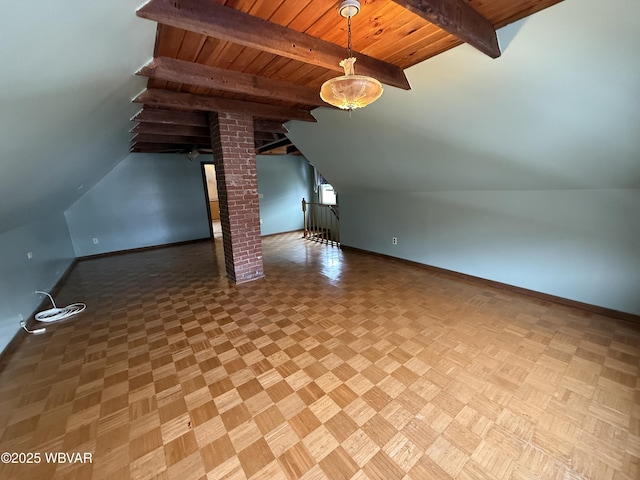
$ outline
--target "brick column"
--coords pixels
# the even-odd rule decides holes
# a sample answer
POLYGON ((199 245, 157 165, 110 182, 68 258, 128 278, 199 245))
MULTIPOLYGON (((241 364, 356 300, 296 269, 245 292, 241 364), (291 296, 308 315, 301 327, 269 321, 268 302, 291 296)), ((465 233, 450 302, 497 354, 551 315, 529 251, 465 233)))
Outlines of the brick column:
POLYGON ((209 116, 210 131, 219 197, 220 215, 223 237, 226 270, 228 278, 237 284, 264 277, 260 228, 260 219, 255 152, 254 145, 253 118, 249 115, 223 112, 212 112, 209 116))

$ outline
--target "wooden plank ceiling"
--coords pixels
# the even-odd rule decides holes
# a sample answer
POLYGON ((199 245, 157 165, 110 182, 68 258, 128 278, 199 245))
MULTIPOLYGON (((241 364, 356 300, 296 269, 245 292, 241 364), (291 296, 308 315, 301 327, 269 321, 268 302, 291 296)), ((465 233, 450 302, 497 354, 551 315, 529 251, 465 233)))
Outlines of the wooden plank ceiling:
MULTIPOLYGON (((296 149, 286 138, 283 123, 289 120, 315 121, 309 111, 319 106, 327 106, 318 95, 323 81, 342 74, 338 62, 347 55, 347 21, 338 14, 339 0, 151 0, 137 11, 138 16, 158 23, 154 59, 136 74, 148 77, 147 88, 133 101, 141 104, 141 111, 131 119, 137 124, 132 128, 131 151, 152 153, 211 152, 207 111, 243 112, 253 115, 257 153, 295 153, 296 149)), ((464 41, 493 58, 500 55, 495 30, 559 2, 560 0, 362 0, 361 12, 352 19, 352 40, 357 73, 373 76, 385 84, 405 89, 411 88, 402 70, 458 45, 464 41)))

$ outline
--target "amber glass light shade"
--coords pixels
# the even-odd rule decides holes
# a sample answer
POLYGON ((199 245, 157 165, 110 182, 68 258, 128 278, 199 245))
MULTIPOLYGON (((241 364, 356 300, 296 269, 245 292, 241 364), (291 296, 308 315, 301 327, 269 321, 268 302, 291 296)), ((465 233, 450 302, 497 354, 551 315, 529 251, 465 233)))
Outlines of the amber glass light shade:
POLYGON ((354 74, 354 64, 356 60, 353 56, 341 61, 340 64, 344 69, 345 75, 333 78, 325 82, 321 87, 320 96, 322 100, 336 107, 347 110, 352 110, 364 107, 376 101, 383 94, 383 87, 379 81, 368 76, 358 75, 354 74))

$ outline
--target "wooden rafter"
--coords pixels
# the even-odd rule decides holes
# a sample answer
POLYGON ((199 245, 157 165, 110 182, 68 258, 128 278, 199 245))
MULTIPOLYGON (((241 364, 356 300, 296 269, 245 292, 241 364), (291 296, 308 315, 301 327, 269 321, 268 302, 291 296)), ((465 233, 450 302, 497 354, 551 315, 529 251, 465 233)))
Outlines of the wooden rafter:
POLYGON ((139 70, 137 74, 151 78, 231 92, 269 98, 275 100, 289 101, 295 103, 317 106, 328 105, 321 100, 317 90, 290 83, 234 71, 166 57, 159 57, 154 59, 139 70))
POLYGON ((129 131, 132 133, 159 135, 173 135, 195 137, 210 138, 209 127, 198 127, 183 125, 169 125, 145 123, 139 123, 129 131))
POLYGON ((254 130, 254 137, 256 144, 260 143, 260 142, 265 144, 268 143, 272 142, 279 139, 280 137, 276 134, 268 132, 255 132, 254 130))
POLYGON ((285 147, 292 145, 292 141, 285 137, 257 148, 256 153, 262 154, 263 153, 268 152, 275 149, 285 147))
MULTIPOLYGON (((342 68, 338 63, 347 55, 343 47, 242 12, 216 3, 209 0, 151 0, 137 11, 138 16, 164 24, 217 38, 226 41, 341 72, 342 68)), ((357 73, 373 76, 383 83, 408 90, 410 85, 402 69, 396 66, 354 51, 357 60, 357 73)))
MULTIPOLYGON (((130 120, 143 123, 153 123, 171 125, 178 125, 208 127, 208 117, 206 112, 192 112, 154 108, 144 108, 135 115, 130 120)), ((254 119, 254 131, 259 132, 282 133, 287 133, 288 131, 281 120, 254 119)))
POLYGON ((289 107, 284 107, 254 102, 249 102, 223 98, 206 96, 155 89, 146 89, 132 101, 158 107, 169 107, 203 111, 222 111, 249 114, 259 118, 295 120, 315 122, 316 120, 308 111, 289 107))
POLYGON ((198 137, 178 135, 162 135, 156 134, 138 133, 131 139, 133 142, 152 143, 170 143, 190 145, 196 144, 201 145, 210 145, 211 143, 210 137, 198 137))
POLYGON ((202 112, 192 112, 146 108, 145 108, 132 117, 131 121, 155 123, 174 125, 183 125, 208 127, 208 118, 206 113, 202 112))
MULTIPOLYGON (((131 145, 130 151, 134 152, 155 153, 174 153, 187 152, 195 149, 199 149, 198 145, 184 146, 170 143, 164 144, 154 143, 136 142, 131 145)), ((203 148, 210 148, 210 146, 203 146, 203 148)))
POLYGON ((481 15, 463 0, 392 0, 397 4, 407 9, 467 43, 489 56, 493 58, 498 58, 501 54, 495 29, 489 20, 481 15))
POLYGON ((268 120, 254 119, 254 132, 287 133, 288 132, 287 128, 281 122, 273 120, 268 120))

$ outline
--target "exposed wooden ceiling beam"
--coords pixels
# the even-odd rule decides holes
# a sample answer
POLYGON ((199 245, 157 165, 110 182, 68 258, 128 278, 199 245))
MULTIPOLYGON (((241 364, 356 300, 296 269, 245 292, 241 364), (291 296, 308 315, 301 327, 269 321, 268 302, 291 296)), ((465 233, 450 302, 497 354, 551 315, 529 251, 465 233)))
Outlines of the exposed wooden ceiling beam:
POLYGON ((284 107, 254 102, 248 102, 230 99, 176 92, 158 89, 146 89, 132 101, 158 107, 170 107, 204 111, 222 111, 242 113, 257 117, 273 119, 297 120, 315 122, 316 120, 308 111, 289 107, 284 107))
POLYGON ((254 119, 254 131, 257 132, 285 133, 288 133, 288 129, 280 122, 276 120, 268 120, 254 119))
POLYGON ((209 127, 199 127, 179 125, 169 125, 145 123, 139 123, 129 131, 132 133, 150 134, 159 135, 173 135, 197 137, 209 137, 210 135, 209 127))
MULTIPOLYGON (((138 16, 163 24, 210 36, 216 38, 340 72, 344 71, 338 64, 346 55, 346 51, 343 47, 291 29, 272 23, 268 21, 216 3, 209 0, 151 0, 137 11, 138 16)), ((357 60, 356 67, 357 73, 375 77, 383 83, 408 90, 410 85, 402 69, 396 66, 354 51, 357 60)))
MULTIPOLYGON (((199 126, 208 128, 208 114, 205 112, 193 112, 174 110, 168 110, 156 108, 144 108, 135 115, 130 120, 143 123, 152 123, 172 125, 199 126)), ((288 131, 281 121, 276 120, 254 119, 254 132, 288 133, 288 131)))
POLYGON ((259 155, 272 156, 287 155, 289 152, 289 147, 291 146, 280 146, 278 147, 274 147, 262 152, 257 152, 255 153, 259 155))
POLYGON ((299 85, 235 71, 195 63, 167 57, 159 57, 154 59, 139 70, 137 74, 151 78, 231 92, 269 98, 275 100, 289 101, 295 103, 317 106, 328 106, 321 99, 318 91, 299 85))
POLYGON ((211 145, 211 141, 210 137, 198 137, 178 135, 161 135, 157 134, 137 133, 131 140, 132 142, 155 143, 169 143, 191 145, 197 144, 200 145, 211 145))
POLYGON ((132 117, 130 121, 157 123, 161 124, 199 126, 208 127, 208 117, 206 113, 202 112, 191 112, 159 109, 145 108, 132 117))
POLYGON ((492 58, 496 58, 501 55, 496 32, 491 22, 484 17, 463 0, 392 0, 397 4, 420 16, 430 22, 474 47, 492 58))
POLYGON ((264 132, 254 131, 254 138, 257 144, 257 142, 259 142, 268 143, 279 139, 280 137, 276 134, 268 132, 264 132))
POLYGON ((285 147, 292 145, 292 141, 286 137, 270 143, 260 147, 256 149, 256 153, 261 154, 265 153, 278 148, 285 147))
MULTIPOLYGON (((174 135, 164 135, 141 133, 136 133, 131 139, 131 143, 145 143, 176 144, 177 149, 179 145, 192 146, 194 145, 211 147, 211 140, 207 137, 197 137, 174 135)), ((268 143, 278 140, 278 138, 269 133, 263 132, 256 132, 254 136, 256 148, 268 143)))
POLYGON ((293 144, 291 145, 286 147, 287 153, 289 155, 302 155, 302 152, 293 144))
POLYGON ((178 153, 191 151, 193 148, 186 146, 181 146, 174 144, 168 144, 148 143, 140 142, 135 142, 130 146, 130 151, 134 152, 151 153, 178 153))

